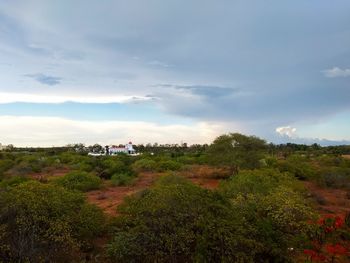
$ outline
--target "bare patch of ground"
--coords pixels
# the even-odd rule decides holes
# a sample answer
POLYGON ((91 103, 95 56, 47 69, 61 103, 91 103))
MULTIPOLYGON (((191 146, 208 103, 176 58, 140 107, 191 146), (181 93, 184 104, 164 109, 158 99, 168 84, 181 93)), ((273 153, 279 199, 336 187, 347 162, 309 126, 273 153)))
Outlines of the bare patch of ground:
POLYGON ((350 155, 342 155, 343 158, 350 159, 350 155))
POLYGON ((34 179, 41 180, 46 180, 52 177, 61 177, 65 175, 71 171, 68 167, 63 167, 59 168, 51 168, 45 169, 41 172, 37 173, 32 173, 28 176, 34 179))
POLYGON ((221 168, 204 165, 192 165, 187 169, 183 171, 180 172, 179 175, 184 176, 195 184, 196 184, 204 188, 211 189, 215 189, 219 186, 220 180, 220 179, 224 179, 230 177, 232 173, 230 169, 227 167, 219 167, 221 168))
MULTIPOLYGON (((106 214, 113 216, 117 216, 117 207, 123 202, 124 198, 142 190, 146 189, 153 185, 155 180, 166 173, 159 173, 145 172, 139 174, 133 185, 127 186, 107 186, 101 189, 89 192, 86 194, 89 202, 94 204, 101 208, 106 214)), ((218 187, 220 180, 219 178, 224 178, 227 174, 227 170, 222 168, 216 168, 208 166, 194 165, 183 171, 177 172, 178 175, 187 178, 192 182, 206 189, 214 189, 218 187)))
POLYGON ((89 202, 94 204, 101 208, 106 213, 113 216, 117 215, 117 208, 123 201, 125 197, 137 192, 145 189, 151 186, 156 179, 163 175, 162 173, 141 173, 136 180, 133 185, 129 186, 115 186, 107 187, 103 189, 92 191, 87 193, 87 198, 89 202))
POLYGON ((310 193, 317 202, 318 199, 317 206, 316 204, 318 210, 321 215, 330 214, 344 215, 350 212, 350 200, 348 197, 348 193, 346 190, 342 189, 327 188, 321 187, 314 182, 304 182, 305 186, 310 193))

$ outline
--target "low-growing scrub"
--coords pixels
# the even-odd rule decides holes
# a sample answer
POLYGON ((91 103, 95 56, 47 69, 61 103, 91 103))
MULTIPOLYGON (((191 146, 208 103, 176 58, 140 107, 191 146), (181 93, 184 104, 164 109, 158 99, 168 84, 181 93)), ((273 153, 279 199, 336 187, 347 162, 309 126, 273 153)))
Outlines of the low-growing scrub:
POLYGON ((233 190, 237 194, 230 194, 235 198, 228 198, 227 189, 223 195, 219 192, 206 190, 194 185, 183 178, 172 175, 159 179, 153 187, 129 198, 125 202, 119 209, 120 216, 115 221, 115 231, 111 242, 108 247, 108 252, 114 260, 124 262, 137 261, 148 262, 285 262, 291 261, 289 247, 301 248, 309 225, 307 223, 313 216, 312 210, 305 202, 303 197, 299 192, 287 187, 278 187, 272 191, 272 185, 268 194, 260 189, 260 194, 255 195, 249 192, 233 190))
POLYGON ((123 186, 132 184, 135 179, 135 177, 129 174, 125 173, 119 173, 112 175, 111 180, 111 181, 114 186, 123 186))
POLYGON ((71 172, 64 176, 54 180, 53 183, 57 185, 65 187, 66 189, 83 191, 84 192, 97 189, 101 186, 102 182, 102 180, 98 177, 96 175, 85 172, 71 172))
POLYGON ((181 169, 182 165, 179 163, 175 161, 171 160, 161 160, 157 165, 157 170, 161 172, 164 171, 175 171, 181 169))
POLYGON ((272 192, 279 186, 284 186, 288 187, 297 191, 301 191, 304 189, 301 183, 291 174, 272 169, 263 169, 261 170, 246 170, 239 172, 239 174, 231 177, 230 179, 221 183, 220 187, 220 191, 230 198, 242 195, 246 196, 250 194, 259 195, 266 195, 272 192))
POLYGON ((44 184, 33 181, 31 182, 23 183, 4 192, 0 192, 0 257, 3 262, 69 262, 72 257, 76 257, 83 248, 91 247, 93 238, 102 233, 104 229, 105 222, 103 214, 99 209, 86 203, 84 198, 80 193, 72 192, 56 186, 48 184, 44 184))
POLYGON ((22 183, 26 182, 30 180, 30 178, 22 176, 15 176, 7 178, 0 182, 0 188, 7 188, 16 186, 22 183))
POLYGON ((119 262, 200 262, 247 261, 253 258, 255 243, 248 238, 249 229, 241 219, 236 217, 230 203, 215 193, 205 190, 186 181, 182 178, 171 176, 162 179, 151 189, 127 199, 125 203, 119 210, 121 216, 116 219, 114 236, 108 247, 108 252, 113 259, 119 262))
POLYGON ((325 167, 321 169, 319 169, 319 176, 318 180, 319 184, 320 184, 327 187, 338 188, 345 188, 350 189, 350 168, 332 167, 325 167))
POLYGON ((150 159, 139 159, 141 160, 137 160, 132 166, 132 167, 135 172, 147 172, 156 171, 157 169, 157 164, 154 160, 150 159))

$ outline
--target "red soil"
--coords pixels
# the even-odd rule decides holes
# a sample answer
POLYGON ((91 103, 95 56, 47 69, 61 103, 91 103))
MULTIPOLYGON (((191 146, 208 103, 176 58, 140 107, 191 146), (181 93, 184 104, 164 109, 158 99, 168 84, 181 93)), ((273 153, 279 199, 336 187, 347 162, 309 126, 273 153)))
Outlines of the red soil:
POLYGON ((312 196, 316 197, 320 197, 324 199, 324 204, 317 203, 317 209, 321 215, 330 214, 344 215, 350 211, 350 200, 347 196, 347 191, 342 189, 324 188, 319 186, 313 182, 304 182, 305 186, 312 196))
POLYGON ((195 184, 196 184, 204 188, 212 190, 217 188, 219 184, 220 180, 219 179, 199 178, 189 178, 189 180, 195 184))
POLYGON ((31 178, 39 180, 47 179, 49 177, 60 177, 65 175, 70 172, 70 169, 67 167, 64 167, 60 168, 53 168, 45 169, 41 172, 37 173, 33 173, 29 175, 31 178))
MULTIPOLYGON (((94 204, 101 208, 107 214, 113 216, 117 216, 117 208, 123 201, 126 196, 129 196, 139 191, 149 188, 154 182, 154 181, 165 173, 148 173, 139 173, 137 181, 133 185, 129 186, 112 186, 97 190, 93 191, 87 193, 87 198, 89 202, 94 204)), ((207 166, 194 166, 189 169, 190 170, 179 172, 178 175, 183 176, 187 178, 194 183, 204 188, 209 189, 214 189, 218 187, 220 179, 213 178, 213 176, 217 176, 217 173, 223 171, 207 166)))
POLYGON ((160 177, 163 174, 159 173, 141 173, 136 181, 133 185, 129 186, 122 186, 106 187, 108 188, 92 191, 87 193, 87 197, 89 202, 95 204, 99 207, 104 210, 104 212, 108 214, 113 216, 117 215, 117 208, 123 201, 125 197, 149 187, 152 185, 156 178, 160 177))

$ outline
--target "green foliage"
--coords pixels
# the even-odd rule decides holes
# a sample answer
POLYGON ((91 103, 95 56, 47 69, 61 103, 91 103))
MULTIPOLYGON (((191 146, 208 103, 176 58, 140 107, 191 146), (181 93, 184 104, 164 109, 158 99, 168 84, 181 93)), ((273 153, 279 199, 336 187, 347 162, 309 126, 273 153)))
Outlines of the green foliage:
POLYGON ((279 186, 284 185, 296 190, 300 190, 303 189, 301 183, 296 180, 291 174, 287 173, 282 173, 278 171, 271 169, 264 169, 260 170, 248 170, 240 171, 237 176, 232 176, 229 180, 223 181, 220 185, 220 191, 230 198, 235 197, 241 195, 247 196, 248 194, 261 195, 266 195, 270 193, 275 190, 279 186))
POLYGON ((128 160, 124 158, 124 157, 120 155, 120 156, 107 157, 103 159, 97 168, 97 172, 101 177, 106 179, 110 179, 112 175, 120 173, 132 173, 131 169, 128 164, 127 162, 128 160))
POLYGON ((240 217, 246 218, 250 225, 256 232, 255 241, 261 244, 262 250, 258 253, 261 259, 268 261, 274 258, 274 261, 283 262, 288 261, 288 247, 300 248, 305 240, 309 227, 308 221, 314 217, 311 207, 307 204, 302 194, 303 188, 292 175, 272 170, 257 170, 253 171, 245 171, 241 172, 226 183, 220 184, 220 191, 225 196, 231 199, 235 207, 235 210, 240 217))
POLYGON ((127 199, 119 211, 122 215, 115 221, 115 232, 112 240, 108 247, 108 252, 113 259, 123 262, 244 262, 254 262, 255 253, 259 245, 249 236, 251 230, 243 218, 237 217, 231 202, 214 192, 202 189, 196 186, 182 178, 173 176, 167 176, 158 181, 154 187, 127 199))
POLYGON ((123 186, 132 184, 133 180, 134 182, 135 177, 129 174, 125 173, 119 173, 112 175, 111 180, 112 184, 116 186, 123 186))
POLYGON ((289 172, 295 176, 297 178, 301 180, 312 180, 316 178, 317 174, 317 170, 310 164, 309 160, 293 158, 288 159, 286 160, 281 160, 276 163, 275 166, 277 168, 282 172, 289 172))
POLYGON ((247 136, 237 133, 230 133, 232 134, 224 135, 220 136, 214 140, 213 144, 209 146, 208 152, 208 156, 210 164, 219 165, 224 165, 231 166, 236 173, 239 168, 250 169, 259 168, 261 164, 260 160, 264 158, 264 153, 267 146, 265 141, 257 137, 253 136, 247 136))
POLYGON ((13 167, 15 163, 14 162, 14 161, 10 159, 4 158, 5 159, 0 159, 0 180, 4 177, 4 173, 13 167))
POLYGON ((157 169, 157 164, 154 160, 150 159, 142 158, 144 159, 137 160, 132 166, 133 170, 137 172, 148 171, 156 171, 157 169))
POLYGON ((84 172, 71 172, 64 176, 54 180, 53 182, 54 184, 62 186, 66 188, 66 189, 83 191, 84 192, 97 189, 99 188, 102 182, 100 178, 93 174, 91 174, 84 172))
POLYGON ((30 180, 30 178, 21 176, 12 176, 14 177, 7 178, 0 182, 0 188, 7 188, 16 186, 22 183, 26 182, 30 180))
POLYGON ((171 160, 163 160, 158 163, 157 168, 158 171, 175 171, 181 169, 182 165, 179 163, 175 161, 171 160))
POLYGON ((322 167, 321 169, 320 167, 318 172, 319 176, 318 180, 320 184, 326 186, 326 187, 341 188, 345 188, 350 189, 350 168, 338 167, 322 167))
POLYGON ((350 161, 338 156, 329 156, 327 155, 317 156, 313 158, 308 156, 302 155, 294 154, 289 156, 286 160, 279 160, 270 166, 278 168, 281 171, 288 172, 292 174, 299 179, 304 180, 310 180, 318 182, 321 186, 326 187, 343 188, 350 189, 350 161))
POLYGON ((48 184, 43 184, 32 181, 21 184, 8 190, 0 193, 0 244, 2 244, 2 250, 0 250, 0 257, 7 262, 68 262, 75 250, 75 256, 77 251, 83 243, 89 243, 89 240, 99 234, 103 230, 104 224, 104 218, 102 212, 96 208, 86 204, 84 196, 76 192, 72 192, 56 186, 48 184))

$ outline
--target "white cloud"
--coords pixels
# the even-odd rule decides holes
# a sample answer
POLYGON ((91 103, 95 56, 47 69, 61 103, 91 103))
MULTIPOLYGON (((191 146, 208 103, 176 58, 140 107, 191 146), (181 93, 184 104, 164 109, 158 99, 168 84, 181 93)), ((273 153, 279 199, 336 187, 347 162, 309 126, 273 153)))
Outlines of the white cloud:
POLYGON ((349 77, 350 75, 350 69, 342 69, 338 67, 334 67, 331 69, 323 70, 324 75, 329 78, 342 77, 349 77))
POLYGON ((292 138, 296 137, 296 133, 297 129, 290 126, 280 126, 282 127, 277 127, 275 131, 277 131, 275 132, 282 136, 286 136, 290 138, 292 138))
POLYGON ((69 143, 83 143, 90 144, 99 143, 103 144, 120 143, 124 143, 130 140, 137 144, 142 143, 154 142, 163 143, 179 143, 182 141, 192 144, 197 143, 208 143, 223 132, 224 127, 220 125, 214 125, 206 123, 198 123, 191 125, 161 125, 149 122, 129 121, 78 121, 56 117, 7 116, 0 116, 0 136, 2 144, 13 144, 19 146, 56 146, 65 145, 69 143))
POLYGON ((66 102, 89 103, 124 103, 137 100, 151 100, 151 97, 143 96, 89 96, 83 95, 77 96, 61 95, 44 95, 34 94, 16 93, 0 92, 0 104, 9 103, 19 102, 36 103, 62 103, 66 102))

